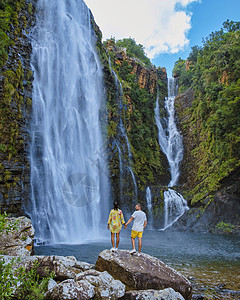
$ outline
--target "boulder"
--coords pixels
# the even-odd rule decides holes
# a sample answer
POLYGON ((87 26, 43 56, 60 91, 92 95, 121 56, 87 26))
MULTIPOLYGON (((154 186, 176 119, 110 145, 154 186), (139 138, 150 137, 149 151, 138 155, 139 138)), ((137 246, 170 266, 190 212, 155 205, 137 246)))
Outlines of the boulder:
POLYGON ((105 272, 101 272, 94 270, 89 270, 84 272, 77 275, 76 280, 86 280, 95 287, 96 297, 96 299, 117 299, 125 295, 125 286, 121 281, 117 280, 114 279, 108 272, 104 271, 105 272))
POLYGON ((8 222, 7 224, 13 226, 13 228, 9 230, 2 230, 0 237, 0 253, 5 255, 22 256, 29 255, 33 254, 33 241, 35 232, 30 219, 26 217, 20 217, 16 218, 7 218, 8 222))
POLYGON ((157 258, 142 253, 140 256, 135 255, 131 255, 129 251, 125 250, 119 250, 114 253, 108 250, 104 250, 99 256, 95 266, 96 270, 103 272, 106 271, 116 279, 122 281, 126 286, 126 290, 145 290, 149 289, 160 290, 167 288, 173 288, 177 292, 178 292, 186 299, 191 299, 192 287, 189 281, 182 275, 173 269, 167 266, 157 258))
POLYGON ((76 279, 76 275, 82 272, 94 267, 93 265, 83 262, 77 261, 75 257, 70 257, 56 256, 24 256, 20 257, 10 256, 2 256, 6 263, 12 262, 13 257, 15 260, 19 259, 14 267, 13 265, 13 269, 16 268, 23 267, 28 270, 29 270, 33 267, 34 263, 38 263, 37 274, 42 277, 47 275, 52 272, 54 272, 54 279, 57 281, 61 281, 69 279, 76 279))
POLYGON ((66 280, 55 286, 47 292, 45 300, 80 299, 92 299, 94 296, 94 299, 117 299, 124 296, 125 292, 125 286, 120 281, 116 280, 110 275, 106 272, 102 273, 94 270, 88 270, 77 275, 76 280, 70 279, 66 280))
POLYGON ((159 290, 154 290, 128 291, 122 299, 127 300, 157 300, 161 299, 162 300, 184 300, 183 296, 179 293, 174 291, 172 288, 167 288, 169 289, 159 290))
POLYGON ((77 282, 73 279, 68 279, 55 286, 54 288, 47 292, 45 299, 46 300, 71 300, 82 299, 80 300, 90 299, 94 297, 95 293, 94 286, 92 286, 89 282, 85 280, 77 281, 77 282))

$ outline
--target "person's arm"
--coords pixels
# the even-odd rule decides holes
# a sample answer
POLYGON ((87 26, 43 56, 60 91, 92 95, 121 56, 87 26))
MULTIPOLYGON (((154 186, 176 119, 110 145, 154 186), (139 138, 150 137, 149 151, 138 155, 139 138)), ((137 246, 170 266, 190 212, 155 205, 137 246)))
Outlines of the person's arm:
POLYGON ((125 222, 124 217, 122 211, 120 216, 121 220, 121 223, 124 224, 125 224, 125 222))
POLYGON ((144 221, 143 229, 145 229, 145 228, 147 224, 147 220, 144 221))
POLYGON ((130 224, 133 220, 135 218, 131 217, 125 225, 124 228, 126 229, 128 224, 130 224))
POLYGON ((112 213, 110 212, 108 220, 108 224, 107 227, 109 230, 110 226, 111 225, 109 225, 111 221, 112 217, 112 213))

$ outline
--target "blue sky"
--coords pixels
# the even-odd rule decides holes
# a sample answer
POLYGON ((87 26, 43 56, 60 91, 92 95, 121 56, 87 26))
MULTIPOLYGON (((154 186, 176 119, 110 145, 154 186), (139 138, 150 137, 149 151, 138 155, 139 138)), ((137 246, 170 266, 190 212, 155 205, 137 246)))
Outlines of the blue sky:
POLYGON ((131 37, 144 46, 148 55, 156 66, 166 67, 170 78, 174 63, 179 57, 186 59, 191 50, 191 47, 195 45, 202 46, 202 39, 207 37, 213 31, 220 30, 224 21, 228 19, 235 21, 240 21, 240 0, 120 0, 84 0, 91 10, 97 23, 102 31, 104 39, 114 37, 118 39, 131 37))
POLYGON ((201 46, 202 44, 202 39, 205 38, 212 32, 220 30, 224 21, 228 19, 234 21, 240 21, 240 0, 203 0, 200 2, 195 2, 189 5, 188 10, 192 12, 191 23, 191 28, 188 33, 189 43, 185 48, 185 49, 175 54, 160 54, 155 58, 151 61, 157 66, 165 66, 168 72, 168 76, 171 76, 171 71, 173 68, 175 60, 176 62, 180 56, 183 60, 187 58, 192 47, 196 45, 201 46))

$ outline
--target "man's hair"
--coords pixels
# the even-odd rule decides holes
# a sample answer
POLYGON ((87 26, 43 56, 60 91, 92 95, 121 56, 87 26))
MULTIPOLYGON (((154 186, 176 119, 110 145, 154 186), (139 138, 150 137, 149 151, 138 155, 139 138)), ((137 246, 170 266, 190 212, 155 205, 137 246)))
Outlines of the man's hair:
POLYGON ((139 203, 137 203, 137 207, 138 205, 141 209, 141 204, 139 203))

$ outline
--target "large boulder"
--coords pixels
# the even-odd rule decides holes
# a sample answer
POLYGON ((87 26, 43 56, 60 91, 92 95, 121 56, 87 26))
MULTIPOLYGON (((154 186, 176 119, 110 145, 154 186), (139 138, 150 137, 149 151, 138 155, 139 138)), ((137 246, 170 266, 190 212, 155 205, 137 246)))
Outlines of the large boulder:
POLYGON ((186 299, 191 299, 192 287, 189 281, 182 275, 173 269, 167 266, 158 259, 142 253, 140 256, 135 255, 131 255, 129 251, 125 250, 119 250, 114 253, 108 250, 104 250, 99 256, 95 266, 96 270, 103 272, 106 271, 115 278, 123 282, 126 286, 127 290, 145 290, 149 289, 160 290, 171 287, 177 292, 178 292, 186 299))
POLYGON ((46 300, 56 300, 69 299, 67 300, 76 299, 117 299, 123 297, 125 293, 125 288, 124 284, 117 280, 114 280, 114 278, 106 272, 99 272, 95 270, 88 270, 77 275, 76 280, 70 279, 66 280, 55 286, 47 292, 46 296, 46 300))
POLYGON ((184 300, 183 296, 180 293, 176 292, 171 288, 166 288, 168 289, 160 290, 154 290, 128 291, 122 299, 127 300, 160 300, 158 299, 165 300, 184 300))
POLYGON ((0 237, 0 253, 5 255, 22 256, 29 255, 33 254, 33 241, 35 232, 30 219, 26 217, 19 217, 17 218, 7 218, 7 227, 12 229, 2 231, 0 237))

